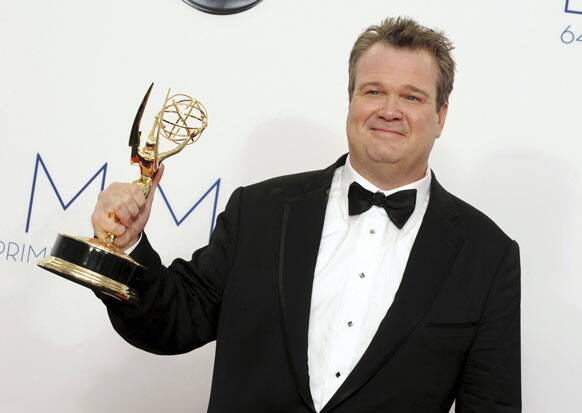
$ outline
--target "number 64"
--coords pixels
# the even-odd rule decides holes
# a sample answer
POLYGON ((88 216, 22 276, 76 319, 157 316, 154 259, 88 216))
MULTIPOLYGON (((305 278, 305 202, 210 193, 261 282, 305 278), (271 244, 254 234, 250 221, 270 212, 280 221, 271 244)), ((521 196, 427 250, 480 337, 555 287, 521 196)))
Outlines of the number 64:
POLYGON ((575 41, 579 42, 582 41, 582 35, 577 36, 570 30, 571 26, 572 25, 568 25, 566 29, 562 32, 561 37, 561 41, 566 44, 569 44, 574 42, 575 41))

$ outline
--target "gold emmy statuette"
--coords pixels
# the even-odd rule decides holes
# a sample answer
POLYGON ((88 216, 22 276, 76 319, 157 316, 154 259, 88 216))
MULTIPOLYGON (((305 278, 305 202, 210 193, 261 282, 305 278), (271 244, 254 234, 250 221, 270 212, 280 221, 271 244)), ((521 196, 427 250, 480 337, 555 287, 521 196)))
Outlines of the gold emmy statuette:
MULTIPOLYGON (((58 275, 96 291, 101 292, 124 302, 139 303, 138 288, 145 272, 146 268, 137 262, 113 244, 114 237, 111 233, 102 241, 95 238, 71 236, 59 233, 51 251, 52 255, 38 262, 39 266, 58 275)), ((158 170, 161 163, 165 159, 182 151, 185 147, 198 139, 207 126, 207 114, 203 105, 195 99, 185 94, 170 95, 169 89, 163 106, 157 114, 152 128, 143 147, 140 147, 140 122, 153 85, 153 82, 148 89, 140 105, 132 126, 129 143, 131 150, 131 163, 139 163, 141 177, 132 183, 138 186, 147 198, 150 191, 152 180, 158 170), (171 149, 160 153, 160 135, 175 146, 171 149)), ((112 220, 117 218, 112 214, 112 220)))

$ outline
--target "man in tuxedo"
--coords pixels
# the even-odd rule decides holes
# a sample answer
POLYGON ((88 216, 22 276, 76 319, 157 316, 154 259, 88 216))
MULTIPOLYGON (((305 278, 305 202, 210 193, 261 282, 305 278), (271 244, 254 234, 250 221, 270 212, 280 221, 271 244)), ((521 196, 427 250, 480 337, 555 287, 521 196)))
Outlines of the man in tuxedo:
POLYGON ((140 290, 142 303, 135 307, 104 298, 114 328, 132 345, 157 354, 181 354, 216 339, 216 352, 209 412, 361 413, 376 412, 448 412, 455 399, 457 412, 521 412, 520 367, 520 272, 518 246, 483 214, 444 190, 428 167, 429 154, 444 125, 455 72, 451 43, 442 33, 427 28, 408 18, 394 18, 368 28, 358 38, 350 54, 347 129, 349 153, 326 169, 275 178, 235 190, 219 218, 209 245, 193 253, 190 262, 178 258, 166 269, 142 232, 149 215, 153 196, 147 199, 130 184, 113 184, 101 194, 92 219, 98 238, 114 233, 118 246, 130 249, 133 257, 149 269, 140 290), (108 217, 113 211, 120 220, 117 224, 108 217))

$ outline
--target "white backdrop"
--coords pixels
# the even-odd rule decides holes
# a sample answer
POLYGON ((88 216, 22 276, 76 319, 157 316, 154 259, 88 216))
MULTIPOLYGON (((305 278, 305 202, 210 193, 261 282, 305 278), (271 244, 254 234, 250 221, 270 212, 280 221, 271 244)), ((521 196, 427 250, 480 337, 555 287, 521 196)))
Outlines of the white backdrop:
MULTIPOLYGON (((132 348, 113 332, 101 303, 89 291, 35 267, 36 259, 48 252, 57 232, 91 235, 90 216, 102 180, 133 180, 138 168, 129 166, 128 133, 139 102, 151 80, 157 82, 143 126, 146 130, 168 87, 195 95, 209 110, 209 127, 200 141, 179 156, 169 160, 162 185, 174 214, 180 219, 219 178, 220 182, 178 227, 159 193, 147 232, 166 262, 177 256, 187 257, 208 239, 215 195, 221 211, 233 188, 275 175, 324 167, 346 151, 344 125, 347 106, 347 58, 352 42, 362 29, 388 15, 410 15, 426 25, 444 29, 455 42, 458 73, 445 132, 434 148, 431 165, 446 188, 483 210, 520 243, 522 253, 523 389, 525 413, 578 412, 582 401, 582 280, 579 276, 582 269, 582 166, 580 120, 582 45, 582 14, 564 12, 567 0, 462 2, 450 0, 353 0, 265 0, 250 11, 234 16, 205 15, 177 0, 25 1, 0 0, 0 178, 2 183, 0 239, 0 412, 205 412, 209 394, 214 344, 182 356, 158 357, 132 348), (96 179, 68 204, 96 172, 96 179), (60 207, 57 192, 67 208, 60 207)), ((582 0, 569 0, 570 11, 582 11, 582 0)))

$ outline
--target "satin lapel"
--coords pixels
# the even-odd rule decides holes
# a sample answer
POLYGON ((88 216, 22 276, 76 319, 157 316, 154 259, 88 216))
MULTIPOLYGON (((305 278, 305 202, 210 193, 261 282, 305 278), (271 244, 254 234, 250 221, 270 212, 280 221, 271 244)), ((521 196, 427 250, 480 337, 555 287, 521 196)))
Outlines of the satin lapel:
POLYGON ((281 231, 281 236, 279 258, 279 296, 283 320, 283 327, 290 364, 299 391, 306 404, 315 412, 309 385, 307 356, 309 316, 310 312, 312 285, 326 209, 329 189, 335 169, 345 161, 345 155, 315 179, 304 186, 302 195, 286 200, 281 231))
POLYGON ((359 389, 391 358, 429 309, 447 274, 447 269, 454 260, 464 240, 464 236, 451 222, 455 215, 455 210, 452 198, 438 183, 433 174, 431 188, 431 198, 422 224, 410 254, 403 278, 392 305, 380 325, 377 332, 365 353, 346 380, 323 409, 322 413, 328 412, 359 389))

